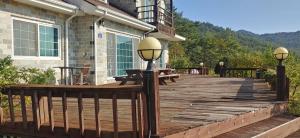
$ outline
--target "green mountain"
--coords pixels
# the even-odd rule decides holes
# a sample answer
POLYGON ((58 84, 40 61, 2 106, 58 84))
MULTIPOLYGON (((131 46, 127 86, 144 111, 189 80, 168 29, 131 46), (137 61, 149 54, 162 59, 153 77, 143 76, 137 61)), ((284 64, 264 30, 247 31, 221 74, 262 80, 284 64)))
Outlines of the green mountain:
POLYGON ((210 36, 216 37, 222 39, 222 38, 226 38, 226 34, 230 34, 240 45, 246 47, 250 49, 258 49, 264 48, 270 46, 276 47, 281 46, 285 47, 294 51, 300 55, 300 31, 294 32, 283 33, 263 34, 261 35, 253 33, 249 31, 244 30, 234 31, 229 28, 225 28, 213 25, 213 24, 205 22, 193 21, 183 17, 181 13, 177 13, 176 16, 176 21, 175 19, 177 33, 190 37, 195 40, 195 37, 200 37, 200 39, 204 39, 210 36))
MULTIPOLYGON (((229 28, 225 28, 213 25, 213 24, 205 22, 193 21, 189 19, 182 16, 182 13, 175 13, 175 21, 176 33, 186 37, 187 39, 186 41, 179 43, 175 43, 171 44, 170 51, 170 59, 173 60, 171 64, 178 64, 178 66, 195 66, 202 62, 206 63, 206 65, 210 67, 214 67, 216 63, 221 60, 231 60, 232 64, 235 57, 239 56, 242 61, 242 56, 246 57, 253 56, 248 54, 251 52, 257 54, 262 54, 258 51, 263 51, 268 48, 276 46, 272 43, 260 38, 260 36, 250 32, 244 31, 234 31, 229 28)), ((245 60, 245 64, 248 64, 245 60)))
POLYGON ((204 62, 209 67, 213 67, 221 60, 226 61, 226 60, 230 61, 231 65, 233 66, 237 65, 246 67, 249 66, 262 66, 260 65, 269 61, 262 61, 263 56, 265 56, 265 59, 274 59, 272 54, 275 47, 283 46, 288 48, 292 52, 294 52, 300 55, 300 32, 289 33, 285 33, 265 34, 261 35, 257 34, 244 30, 235 31, 228 28, 219 27, 207 22, 194 21, 187 18, 183 17, 182 13, 175 13, 175 21, 176 33, 186 37, 186 41, 177 43, 172 43, 170 47, 170 54, 171 64, 175 64, 177 66, 197 66, 200 62, 204 62), (242 62, 245 65, 241 65, 242 62))
POLYGON ((261 38, 267 41, 270 41, 277 44, 281 46, 283 46, 295 52, 299 55, 300 55, 300 31, 296 31, 298 32, 283 32, 279 33, 267 34, 260 35, 261 38))
POLYGON ((235 32, 238 40, 241 44, 249 48, 254 49, 258 49, 258 50, 262 48, 265 48, 267 46, 273 46, 273 47, 277 46, 277 43, 275 43, 271 41, 265 39, 259 35, 245 30, 240 30, 235 32))

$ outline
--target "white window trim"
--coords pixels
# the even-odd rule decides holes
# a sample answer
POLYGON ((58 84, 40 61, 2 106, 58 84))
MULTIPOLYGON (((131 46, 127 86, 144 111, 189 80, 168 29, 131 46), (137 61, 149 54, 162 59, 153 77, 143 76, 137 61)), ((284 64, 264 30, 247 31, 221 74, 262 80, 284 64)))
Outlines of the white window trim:
MULTIPOLYGON (((133 39, 138 39, 139 43, 141 41, 142 37, 137 35, 132 34, 125 32, 123 32, 111 29, 107 29, 105 33, 106 36, 108 32, 109 33, 110 33, 115 35, 115 39, 114 37, 116 43, 115 46, 116 48, 117 44, 117 36, 122 36, 127 37, 133 39)), ((135 55, 134 52, 134 45, 132 45, 132 49, 133 49, 132 53, 133 57, 133 68, 135 65, 135 61, 136 57, 133 55, 135 55)), ((106 78, 107 81, 114 80, 114 77, 112 76, 107 76, 107 80, 106 78)), ((115 64, 116 70, 115 69, 115 74, 117 74, 117 61, 115 64)), ((117 60, 117 52, 115 55, 115 59, 117 60)))
POLYGON ((61 26, 53 24, 46 23, 32 20, 21 18, 16 17, 12 17, 11 20, 11 25, 12 25, 11 29, 12 37, 12 56, 11 54, 12 59, 21 60, 56 60, 60 60, 62 59, 61 54, 62 49, 61 44, 61 26), (37 42, 38 48, 37 50, 38 56, 15 56, 14 53, 14 29, 13 24, 14 20, 26 22, 31 23, 33 23, 37 25, 37 42), (40 56, 40 41, 39 43, 40 38, 39 27, 40 25, 48 27, 52 27, 58 29, 58 55, 57 57, 45 56, 40 56))

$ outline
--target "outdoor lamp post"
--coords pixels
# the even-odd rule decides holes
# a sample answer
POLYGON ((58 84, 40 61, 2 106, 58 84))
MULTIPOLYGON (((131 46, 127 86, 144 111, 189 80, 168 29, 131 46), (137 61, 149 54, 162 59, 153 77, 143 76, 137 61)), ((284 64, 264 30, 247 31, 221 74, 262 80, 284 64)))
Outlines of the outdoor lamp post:
POLYGON ((203 67, 204 65, 204 63, 202 61, 200 64, 200 67, 203 67))
POLYGON ((141 41, 138 47, 138 53, 141 58, 146 61, 148 61, 147 69, 146 70, 148 71, 153 70, 153 61, 159 59, 161 57, 162 51, 161 44, 156 38, 150 37, 148 37, 141 41))
POLYGON ((199 72, 200 75, 204 75, 204 70, 203 66, 204 68, 204 63, 202 62, 201 61, 200 66, 201 72, 199 72))
POLYGON ((220 68, 220 77, 224 77, 223 70, 224 62, 222 61, 219 62, 220 68))
POLYGON ((285 66, 283 64, 283 60, 285 60, 288 56, 288 51, 287 49, 283 47, 278 47, 280 48, 275 49, 274 54, 274 56, 279 62, 277 66, 277 99, 283 101, 288 99, 288 92, 286 90, 286 81, 285 70, 285 66))
POLYGON ((151 138, 159 137, 159 108, 159 98, 158 77, 158 73, 157 71, 153 71, 153 61, 159 59, 161 56, 162 51, 161 47, 161 43, 155 38, 151 37, 146 37, 148 38, 143 39, 140 43, 137 50, 139 55, 143 60, 148 61, 147 69, 143 73, 143 91, 144 91, 146 95, 148 123, 148 137, 151 138))

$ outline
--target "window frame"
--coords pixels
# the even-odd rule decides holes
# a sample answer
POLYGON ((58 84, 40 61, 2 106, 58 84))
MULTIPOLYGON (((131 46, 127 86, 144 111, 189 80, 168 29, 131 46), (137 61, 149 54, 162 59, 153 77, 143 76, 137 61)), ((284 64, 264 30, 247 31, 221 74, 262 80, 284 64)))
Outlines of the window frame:
POLYGON ((11 20, 11 26, 12 50, 12 56, 11 54, 12 59, 17 59, 36 60, 61 60, 61 53, 62 49, 61 42, 61 26, 59 25, 47 23, 44 22, 27 19, 15 17, 12 17, 11 20), (36 25, 37 29, 37 56, 21 56, 15 55, 14 50, 15 49, 14 42, 14 26, 13 28, 14 21, 24 21, 22 22, 32 23, 36 25), (58 56, 40 56, 40 30, 40 26, 44 26, 49 27, 56 28, 58 32, 58 56))
MULTIPOLYGON (((118 69, 117 63, 118 65, 117 58, 117 36, 120 36, 127 37, 131 39, 136 39, 140 42, 142 38, 142 37, 132 34, 125 33, 117 31, 111 30, 106 30, 105 35, 107 35, 107 33, 114 34, 115 45, 114 47, 116 50, 115 56, 114 54, 116 60, 115 65, 116 69, 115 70, 115 75, 117 75, 117 67, 118 69)), ((133 41, 132 42, 132 50, 133 48, 132 52, 133 62, 132 64, 134 68, 135 66, 135 62, 136 58, 140 58, 138 57, 136 57, 134 51, 135 53, 135 49, 133 41)), ((108 72, 107 75, 107 80, 114 80, 114 77, 116 76, 108 76, 108 72)), ((108 46, 107 44, 106 46, 108 46)), ((106 62, 107 64, 107 61, 106 62)))

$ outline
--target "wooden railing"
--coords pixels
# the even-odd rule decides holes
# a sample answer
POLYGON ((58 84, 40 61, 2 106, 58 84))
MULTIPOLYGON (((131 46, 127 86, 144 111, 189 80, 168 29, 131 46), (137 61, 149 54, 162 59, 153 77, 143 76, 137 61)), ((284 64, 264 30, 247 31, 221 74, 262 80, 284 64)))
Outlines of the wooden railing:
POLYGON ((101 125, 100 118, 101 106, 99 102, 100 99, 110 99, 112 104, 112 112, 113 120, 112 124, 113 128, 112 137, 116 138, 124 136, 119 136, 118 107, 118 101, 119 99, 131 101, 131 106, 127 109, 131 109, 131 126, 132 130, 130 136, 134 138, 138 137, 143 138, 147 130, 145 124, 146 119, 145 108, 145 99, 142 86, 135 85, 131 86, 121 86, 117 85, 111 86, 66 86, 32 85, 15 85, 11 86, 5 87, 2 94, 8 97, 8 117, 4 113, 2 108, 0 108, 0 120, 1 124, 0 133, 5 135, 14 134, 14 136, 26 136, 33 137, 37 136, 48 137, 52 137, 58 135, 54 128, 56 127, 55 120, 60 114, 54 113, 53 99, 58 97, 62 99, 62 110, 64 135, 70 135, 69 115, 77 115, 72 111, 69 110, 68 105, 68 99, 72 99, 76 98, 78 103, 78 116, 79 128, 81 137, 85 135, 85 118, 83 109, 88 108, 83 105, 83 99, 89 99, 94 101, 94 108, 90 108, 94 111, 95 123, 94 130, 96 133, 93 137, 101 137, 101 125), (17 101, 21 104, 21 119, 16 114, 16 110, 18 110, 15 106, 17 101), (42 134, 41 127, 43 125, 49 125, 47 132, 51 133, 42 134), (32 114, 33 122, 28 122, 29 114, 32 114), (21 124, 22 130, 16 129, 17 124, 21 124), (28 111, 28 104, 31 104, 32 109, 28 111), (33 134, 29 134, 31 129, 35 130, 33 134), (26 101, 27 97, 30 97, 30 102, 26 101), (12 129, 7 129, 12 125, 12 129))
POLYGON ((257 75, 260 75, 264 70, 260 68, 221 68, 220 75, 222 77, 228 77, 245 78, 259 78, 259 76, 257 75), (257 74, 258 72, 259 74, 257 74))
POLYGON ((185 68, 175 68, 176 70, 176 72, 183 74, 189 74, 204 75, 208 75, 209 73, 209 69, 206 67, 187 67, 185 68))

